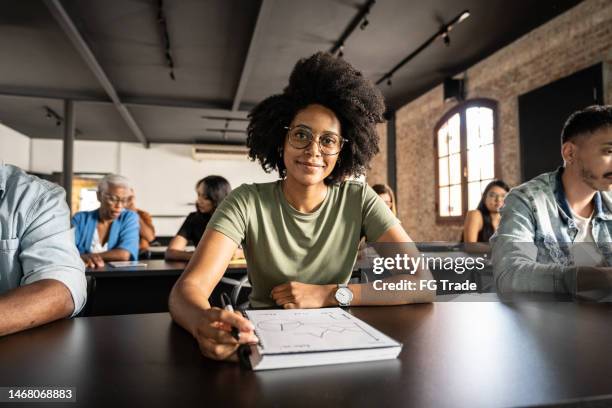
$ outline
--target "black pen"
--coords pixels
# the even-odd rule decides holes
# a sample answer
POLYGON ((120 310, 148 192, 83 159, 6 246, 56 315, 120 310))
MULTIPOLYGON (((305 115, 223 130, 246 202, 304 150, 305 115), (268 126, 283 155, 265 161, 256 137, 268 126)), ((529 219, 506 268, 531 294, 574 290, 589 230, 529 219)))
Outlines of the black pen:
MULTIPOLYGON (((224 310, 234 313, 234 309, 232 305, 230 297, 224 292, 221 295, 221 303, 224 310)), ((236 327, 232 326, 231 333, 233 337, 237 340, 241 339, 240 338, 240 334, 239 331, 236 327)))

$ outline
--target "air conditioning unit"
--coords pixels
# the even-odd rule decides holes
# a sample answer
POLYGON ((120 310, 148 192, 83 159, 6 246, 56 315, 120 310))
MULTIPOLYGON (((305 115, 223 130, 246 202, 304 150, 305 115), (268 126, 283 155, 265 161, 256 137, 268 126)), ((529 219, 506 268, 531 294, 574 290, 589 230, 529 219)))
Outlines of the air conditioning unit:
POLYGON ((192 156, 194 160, 198 161, 220 159, 237 159, 246 158, 248 153, 248 148, 243 145, 203 144, 192 146, 192 156))

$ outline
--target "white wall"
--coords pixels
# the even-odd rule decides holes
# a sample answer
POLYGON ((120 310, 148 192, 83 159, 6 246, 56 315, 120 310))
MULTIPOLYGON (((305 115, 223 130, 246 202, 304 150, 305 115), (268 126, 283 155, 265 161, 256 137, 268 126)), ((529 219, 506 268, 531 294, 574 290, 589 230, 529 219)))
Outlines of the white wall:
MULTIPOLYGON (((106 173, 117 172, 118 164, 118 159, 119 143, 115 142, 83 141, 75 141, 74 150, 74 159, 73 172, 83 172, 106 173)), ((62 141, 53 139, 31 139, 31 162, 30 171, 43 173, 62 172, 62 167, 63 154, 62 147, 62 141)))
MULTIPOLYGON (((75 141, 75 153, 74 172, 107 173, 113 172, 124 175, 132 181, 136 192, 137 206, 153 214, 157 235, 174 235, 188 213, 194 210, 195 198, 195 182, 208 175, 216 174, 227 178, 233 188, 245 183, 273 181, 277 179, 276 174, 266 174, 257 163, 244 159, 196 161, 191 158, 191 145, 169 144, 153 144, 146 150, 141 144, 129 143, 82 141, 75 141)), ((31 171, 45 173, 60 172, 62 165, 62 144, 61 140, 31 139, 31 171)))
POLYGON ((30 170, 30 139, 22 134, 0 123, 0 162, 17 166, 25 170, 30 170))

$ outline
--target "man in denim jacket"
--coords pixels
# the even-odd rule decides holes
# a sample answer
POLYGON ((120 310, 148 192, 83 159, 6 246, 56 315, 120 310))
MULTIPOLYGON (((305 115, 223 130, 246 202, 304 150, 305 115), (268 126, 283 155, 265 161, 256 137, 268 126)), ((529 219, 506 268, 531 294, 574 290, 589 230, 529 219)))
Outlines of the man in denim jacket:
POLYGON ((0 163, 0 336, 19 331, 79 313, 86 301, 86 288, 85 267, 79 256, 74 240, 74 234, 70 226, 70 212, 65 200, 65 192, 60 186, 27 174, 16 167, 0 163))
POLYGON ((612 246, 612 120, 612 106, 592 106, 570 115, 562 131, 562 154, 564 166, 553 172, 543 174, 513 189, 506 198, 499 228, 491 240, 493 246, 492 259, 494 275, 498 292, 547 293, 575 294, 595 290, 608 294, 612 285, 612 246), (580 246, 591 248, 591 264, 584 266, 576 261, 574 249, 580 246))

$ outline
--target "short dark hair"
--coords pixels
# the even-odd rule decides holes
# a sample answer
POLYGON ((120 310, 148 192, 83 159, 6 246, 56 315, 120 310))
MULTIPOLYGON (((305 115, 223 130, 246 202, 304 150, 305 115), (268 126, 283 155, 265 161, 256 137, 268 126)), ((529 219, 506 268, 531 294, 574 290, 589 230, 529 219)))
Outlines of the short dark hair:
POLYGON ((612 127, 612 105, 593 105, 581 110, 572 113, 565 123, 561 133, 561 140, 562 144, 575 139, 576 137, 592 133, 602 128, 608 127, 612 127))
POLYGON ((376 123, 382 123, 385 106, 383 97, 379 89, 346 61, 323 52, 319 52, 308 58, 302 59, 297 62, 290 76, 288 85, 281 94, 270 96, 253 108, 249 115, 250 122, 247 129, 247 144, 251 160, 258 160, 266 172, 277 170, 282 177, 285 170, 282 155, 282 150, 287 132, 285 127, 290 125, 297 113, 311 104, 319 104, 333 111, 340 122, 342 137, 349 140, 339 154, 339 159, 333 171, 325 181, 327 184, 340 182, 349 176, 358 176, 365 172, 371 159, 379 151, 378 144, 379 139, 376 130, 376 123))
POLYGON ((205 192, 208 199, 213 202, 213 207, 217 208, 219 205, 231 191, 231 187, 230 184, 224 177, 215 175, 211 175, 199 180, 196 184, 196 189, 203 184, 205 188, 205 192))

